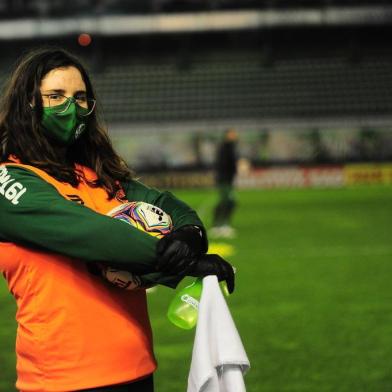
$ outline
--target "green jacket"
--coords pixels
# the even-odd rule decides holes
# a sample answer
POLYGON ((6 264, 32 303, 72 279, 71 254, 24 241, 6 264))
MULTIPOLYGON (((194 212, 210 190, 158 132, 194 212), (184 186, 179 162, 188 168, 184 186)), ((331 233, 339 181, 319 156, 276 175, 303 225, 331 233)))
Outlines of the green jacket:
MULTIPOLYGON (((181 279, 156 272, 155 268, 156 260, 155 250, 157 239, 116 219, 103 215, 73 201, 65 199, 54 186, 44 180, 35 173, 20 167, 0 166, 0 242, 10 242, 51 251, 88 262, 97 262, 141 275, 146 282, 164 284, 174 288, 181 279), (17 196, 12 198, 17 191, 17 196)), ((196 212, 169 192, 162 192, 148 187, 137 181, 133 180, 122 184, 128 201, 143 201, 158 206, 171 216, 175 230, 185 225, 196 225, 202 229, 205 240, 205 252, 208 248, 204 227, 196 212)))

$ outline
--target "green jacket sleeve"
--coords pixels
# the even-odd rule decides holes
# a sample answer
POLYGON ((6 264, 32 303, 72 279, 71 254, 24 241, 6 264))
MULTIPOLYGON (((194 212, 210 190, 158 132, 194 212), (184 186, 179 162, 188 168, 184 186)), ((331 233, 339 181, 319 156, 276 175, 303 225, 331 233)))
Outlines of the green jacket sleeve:
POLYGON ((185 203, 175 197, 172 193, 165 191, 166 192, 161 192, 153 188, 148 187, 138 181, 130 181, 130 182, 122 184, 124 190, 129 201, 143 201, 154 205, 161 208, 164 211, 172 218, 174 230, 186 225, 193 225, 198 227, 202 230, 203 248, 203 252, 206 252, 208 248, 208 244, 206 232, 203 224, 195 211, 185 203))
POLYGON ((95 212, 88 208, 63 198, 55 188, 30 171, 20 168, 7 166, 6 170, 0 170, 0 241, 7 241, 37 247, 87 261, 97 261, 107 265, 123 268, 138 274, 150 273, 155 271, 155 248, 157 239, 121 221, 95 212))
MULTIPOLYGON (((159 207, 168 214, 169 214, 173 222, 173 226, 174 230, 186 225, 192 225, 197 226, 202 230, 203 252, 207 252, 208 246, 206 231, 203 224, 195 211, 185 203, 178 199, 171 192, 161 192, 153 188, 148 187, 140 182, 134 180, 126 183, 122 183, 122 186, 129 201, 143 201, 159 207)), ((157 282, 170 287, 174 287, 180 282, 181 278, 174 276, 168 276, 161 274, 155 272, 155 273, 144 274, 142 277, 145 282, 152 283, 157 282)))
MULTIPOLYGON (((185 203, 177 198, 170 192, 161 192, 156 189, 147 186, 138 181, 133 180, 126 183, 121 184, 128 200, 131 201, 143 201, 154 205, 160 208, 168 214, 169 214, 173 222, 173 226, 174 230, 178 229, 183 226, 190 225, 196 226, 200 228, 202 232, 203 248, 203 252, 207 252, 208 246, 206 231, 203 224, 195 211, 185 203)), ((144 274, 142 277, 145 282, 150 283, 159 283, 171 287, 176 287, 182 278, 175 276, 168 276, 161 274, 155 272, 155 273, 144 274)))

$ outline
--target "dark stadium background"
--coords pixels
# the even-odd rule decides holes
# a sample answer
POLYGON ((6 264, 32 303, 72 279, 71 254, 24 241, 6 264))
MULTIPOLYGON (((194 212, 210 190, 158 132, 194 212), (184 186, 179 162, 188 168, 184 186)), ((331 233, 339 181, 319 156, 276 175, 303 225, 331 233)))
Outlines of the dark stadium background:
MULTIPOLYGON (((213 188, 214 151, 223 131, 231 126, 239 131, 240 172, 237 179, 239 204, 233 223, 239 234, 234 240, 213 241, 213 246, 238 267, 237 291, 228 301, 251 361, 252 368, 246 378, 248 391, 392 391, 392 312, 390 284, 392 253, 391 229, 392 207, 392 48, 389 37, 392 31, 392 6, 389 1, 366 0, 236 0, 146 0, 56 1, 0 0, 0 86, 4 83, 17 58, 31 48, 43 45, 59 45, 81 56, 92 72, 103 114, 115 146, 144 182, 163 189, 169 188, 196 208, 209 228, 216 195, 213 188)), ((165 313, 173 292, 159 287, 161 294, 149 296, 159 367, 156 379, 158 392, 185 391, 194 333, 178 330, 167 321, 165 313)), ((12 392, 15 375, 13 301, 2 281, 0 301, 0 391, 12 392)))

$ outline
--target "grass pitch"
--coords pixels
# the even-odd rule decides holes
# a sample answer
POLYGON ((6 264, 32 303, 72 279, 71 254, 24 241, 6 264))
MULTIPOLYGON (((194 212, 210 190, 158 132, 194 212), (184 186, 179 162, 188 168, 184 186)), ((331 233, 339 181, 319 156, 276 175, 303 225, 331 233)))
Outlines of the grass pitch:
MULTIPOLYGON (((392 187, 360 187, 334 190, 294 190, 238 191, 238 206, 233 222, 239 234, 232 240, 214 240, 214 244, 224 243, 234 247, 234 253, 227 258, 237 267, 237 291, 227 300, 251 362, 251 369, 245 378, 248 392, 275 392, 286 391, 313 392, 392 391, 392 385, 392 191, 392 187)), ((149 296, 150 312, 154 330, 155 350, 160 365, 155 378, 157 392, 185 392, 190 362, 194 331, 181 330, 170 324, 166 317, 167 307, 174 294, 172 290, 161 287, 149 296)), ((0 392, 12 392, 15 376, 13 300, 6 290, 5 283, 0 282, 0 392)), ((197 209, 208 226, 216 196, 214 191, 183 191, 175 193, 197 209)))

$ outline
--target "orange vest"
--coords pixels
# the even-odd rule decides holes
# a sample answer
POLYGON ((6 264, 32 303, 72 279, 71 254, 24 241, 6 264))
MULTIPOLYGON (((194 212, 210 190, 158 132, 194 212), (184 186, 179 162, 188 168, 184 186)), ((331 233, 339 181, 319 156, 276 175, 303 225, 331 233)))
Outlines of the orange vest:
MULTIPOLYGON (((17 312, 16 317, 18 324, 16 347, 17 359, 17 388, 25 392, 70 391, 129 382, 150 374, 157 368, 152 348, 152 335, 147 310, 145 290, 126 291, 116 287, 96 276, 89 273, 84 262, 57 254, 35 250, 12 243, 0 243, 0 267, 17 302, 17 312)), ((108 200, 106 191, 100 188, 92 188, 83 181, 76 187, 58 181, 41 170, 30 166, 18 164, 11 164, 8 166, 19 166, 31 171, 55 187, 61 195, 67 198, 82 199, 86 207, 103 214, 122 203, 116 199, 108 200)), ((90 169, 78 166, 89 180, 96 179, 95 173, 90 169)))

